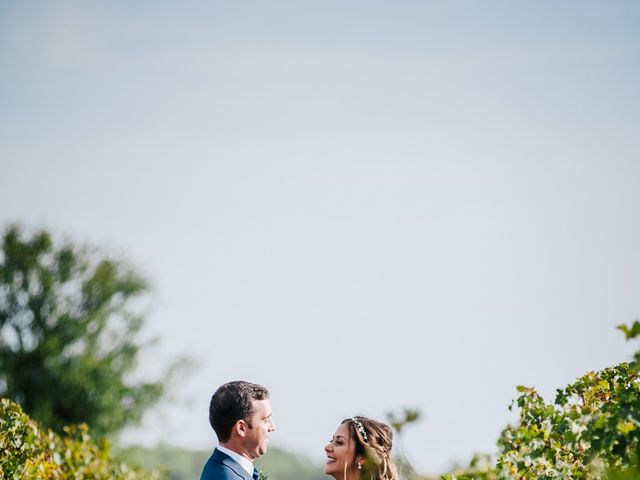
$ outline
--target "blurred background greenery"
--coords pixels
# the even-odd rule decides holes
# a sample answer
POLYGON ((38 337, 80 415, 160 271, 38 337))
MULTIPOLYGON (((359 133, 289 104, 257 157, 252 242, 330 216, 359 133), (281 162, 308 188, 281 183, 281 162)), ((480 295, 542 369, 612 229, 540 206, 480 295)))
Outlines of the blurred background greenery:
MULTIPOLYGON (((139 466, 149 470, 156 468, 161 468, 166 471, 170 480, 183 480, 199 478, 204 464, 210 455, 212 451, 196 451, 173 447, 166 444, 161 444, 153 448, 138 446, 132 446, 114 449, 114 456, 133 465, 139 466)), ((319 480, 326 479, 321 466, 313 463, 303 455, 296 454, 277 447, 269 447, 268 452, 256 462, 256 467, 268 474, 269 479, 276 480, 319 480)))

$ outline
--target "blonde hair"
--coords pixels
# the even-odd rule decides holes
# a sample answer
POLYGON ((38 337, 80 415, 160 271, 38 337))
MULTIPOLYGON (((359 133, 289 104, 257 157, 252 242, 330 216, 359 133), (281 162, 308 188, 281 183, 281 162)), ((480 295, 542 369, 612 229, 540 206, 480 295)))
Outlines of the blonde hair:
POLYGON ((391 456, 393 433, 391 429, 387 424, 380 422, 361 416, 356 416, 344 420, 340 423, 346 424, 351 437, 355 443, 355 456, 360 455, 365 459, 362 470, 363 477, 372 480, 398 480, 397 470, 391 456))

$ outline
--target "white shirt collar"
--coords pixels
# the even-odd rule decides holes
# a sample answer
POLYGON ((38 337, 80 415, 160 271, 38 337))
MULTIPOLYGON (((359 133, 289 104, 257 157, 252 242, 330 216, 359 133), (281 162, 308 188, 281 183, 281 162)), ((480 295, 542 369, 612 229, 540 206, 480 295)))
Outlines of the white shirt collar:
POLYGON ((252 462, 248 459, 231 450, 220 445, 219 444, 216 448, 220 451, 228 455, 232 458, 239 464, 243 467, 242 468, 248 472, 250 476, 253 475, 254 467, 252 462))

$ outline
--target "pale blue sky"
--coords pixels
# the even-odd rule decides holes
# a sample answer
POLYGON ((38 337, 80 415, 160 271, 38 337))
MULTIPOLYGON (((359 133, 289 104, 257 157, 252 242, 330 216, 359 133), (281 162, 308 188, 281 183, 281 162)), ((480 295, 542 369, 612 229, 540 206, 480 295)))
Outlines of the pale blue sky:
POLYGON ((277 431, 272 441, 322 460, 322 447, 343 417, 358 413, 380 418, 391 408, 419 406, 425 419, 407 431, 406 448, 411 459, 426 473, 444 469, 454 460, 466 461, 474 451, 490 451, 509 416, 507 408, 519 383, 537 387, 547 396, 582 373, 626 359, 632 350, 613 326, 640 317, 640 35, 638 2, 415 2, 1 2, 0 14, 0 221, 47 227, 123 254, 150 277, 155 287, 148 328, 163 340, 142 367, 149 373, 166 358, 189 351, 200 366, 182 385, 178 404, 148 417, 143 429, 127 432, 126 439, 207 448, 215 443, 206 419, 209 396, 221 382, 242 377, 271 387, 277 431))

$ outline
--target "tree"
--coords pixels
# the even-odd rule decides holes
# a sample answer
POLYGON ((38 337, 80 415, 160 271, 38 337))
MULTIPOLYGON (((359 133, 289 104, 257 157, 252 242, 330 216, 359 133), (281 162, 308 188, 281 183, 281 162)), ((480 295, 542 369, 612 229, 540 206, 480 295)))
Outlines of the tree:
POLYGON ((5 229, 0 254, 0 394, 20 403, 27 413, 45 426, 61 433, 64 425, 86 422, 98 436, 118 432, 125 424, 138 422, 146 408, 158 401, 164 389, 161 382, 132 382, 130 377, 135 368, 140 346, 137 336, 143 324, 143 317, 133 306, 148 289, 148 283, 124 263, 107 258, 98 251, 75 245, 67 240, 56 246, 50 234, 44 229, 25 239, 20 227, 13 225, 5 229))

